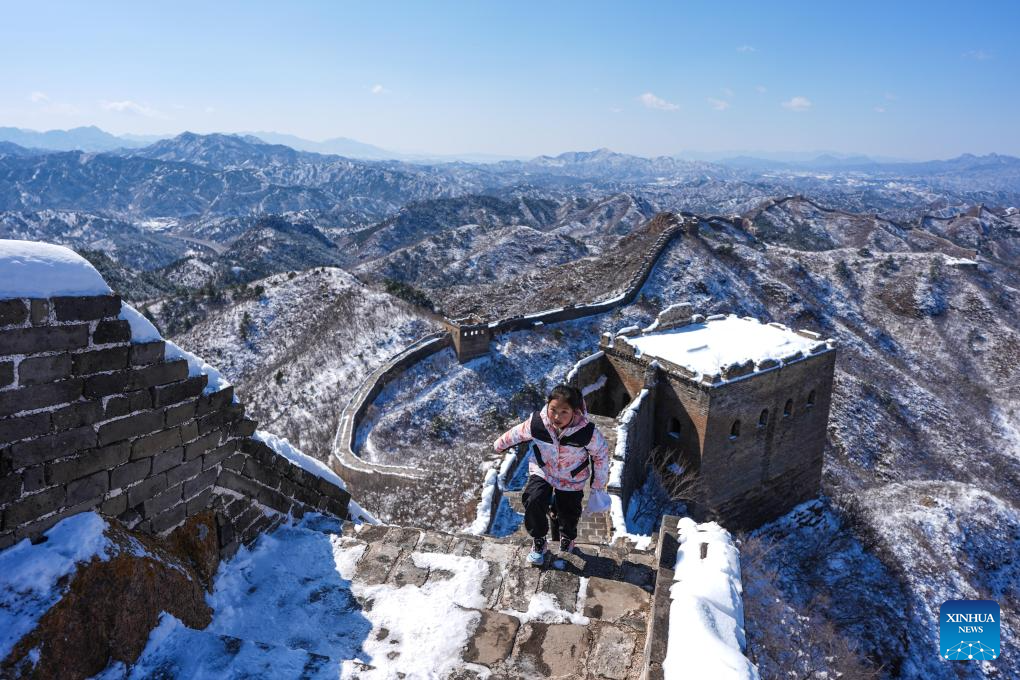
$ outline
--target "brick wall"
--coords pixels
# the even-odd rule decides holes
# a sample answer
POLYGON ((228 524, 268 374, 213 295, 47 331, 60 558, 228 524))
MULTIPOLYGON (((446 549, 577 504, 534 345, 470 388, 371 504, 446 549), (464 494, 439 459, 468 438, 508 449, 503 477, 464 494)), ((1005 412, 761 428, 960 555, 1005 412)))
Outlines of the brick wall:
POLYGON ((422 470, 414 467, 376 464, 360 458, 354 450, 354 444, 358 428, 368 408, 388 382, 400 376, 407 368, 453 344, 450 332, 441 332, 423 337, 381 366, 365 379, 341 414, 330 464, 340 477, 349 483, 353 489, 391 490, 395 493, 406 491, 417 492, 427 474, 422 470))
POLYGON ((687 469, 700 469, 708 429, 709 411, 709 388, 678 377, 671 373, 662 372, 657 389, 656 414, 653 440, 656 444, 676 449, 677 462, 687 469))
POLYGON ((479 356, 488 355, 492 332, 486 325, 477 325, 459 326, 453 323, 444 324, 450 332, 458 359, 462 363, 479 356))
POLYGON ((654 384, 649 386, 647 394, 634 409, 626 428, 626 456, 624 462, 622 485, 620 492, 623 507, 627 508, 632 494, 645 483, 649 466, 649 456, 654 444, 653 438, 657 391, 654 384))
MULTIPOLYGON (((628 403, 639 394, 644 385, 645 366, 632 361, 628 361, 626 357, 621 357, 612 347, 605 352, 609 364, 613 367, 613 371, 622 388, 628 403)), ((616 402, 614 397, 610 402, 616 402)))
MULTIPOLYGON (((164 359, 164 342, 132 343, 129 323, 118 318, 122 304, 117 296, 0 299, 0 549, 26 537, 34 538, 66 516, 93 509, 142 531, 162 534, 209 507, 234 508, 233 501, 258 506, 258 515, 319 510, 346 517, 347 493, 304 472, 251 437, 257 424, 244 416, 244 407, 233 402, 233 387, 205 394, 206 375, 189 377, 188 361, 164 359)), ((222 515, 221 547, 226 551, 254 538, 267 521, 240 512, 222 515)))
POLYGON ((582 360, 568 375, 566 382, 580 390, 590 385, 594 385, 605 375, 605 380, 603 386, 584 395, 585 403, 589 412, 596 415, 615 416, 630 402, 631 398, 611 363, 603 354, 595 359, 587 358, 582 360))
MULTIPOLYGON (((836 352, 822 345, 812 354, 787 358, 787 363, 771 362, 774 367, 749 365, 727 369, 725 376, 707 376, 700 382, 685 368, 657 358, 659 378, 655 386, 654 413, 647 443, 629 442, 624 478, 635 480, 641 454, 658 445, 678 448, 679 462, 699 470, 699 502, 689 504, 692 513, 701 517, 716 516, 728 527, 736 529, 753 528, 784 513, 819 493, 836 352), (739 428, 734 436, 734 424, 739 421, 739 428), (784 416, 788 401, 790 414, 784 416)), ((630 394, 649 384, 649 359, 635 356, 632 344, 606 337, 599 344, 620 385, 630 394)), ((630 495, 621 494, 625 503, 630 495)))
POLYGON ((801 502, 816 495, 820 487, 823 451, 826 439, 836 352, 829 350, 747 378, 715 387, 711 390, 710 415, 702 462, 706 501, 730 519, 729 524, 736 528, 749 528, 782 514, 801 502), (732 436, 733 423, 740 420, 739 434, 732 436), (783 415, 788 401, 790 405, 790 415, 783 415), (758 423, 767 409, 763 424, 758 423), (814 404, 808 404, 812 392, 814 404))

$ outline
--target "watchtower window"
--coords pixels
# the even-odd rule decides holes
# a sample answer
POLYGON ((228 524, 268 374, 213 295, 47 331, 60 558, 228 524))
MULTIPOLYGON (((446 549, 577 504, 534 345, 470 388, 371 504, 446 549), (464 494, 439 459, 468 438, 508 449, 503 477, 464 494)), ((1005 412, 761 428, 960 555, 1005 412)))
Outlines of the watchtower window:
POLYGON ((783 414, 784 417, 789 417, 792 413, 793 401, 792 399, 788 399, 784 407, 783 414))
POLYGON ((808 407, 812 407, 815 403, 815 394, 816 394, 814 390, 812 390, 809 394, 807 400, 807 405, 808 407))
POLYGON ((768 409, 763 409, 760 414, 758 423, 758 427, 762 428, 766 426, 768 421, 768 409))
POLYGON ((735 439, 739 436, 740 432, 740 422, 741 421, 737 420, 733 422, 731 429, 730 438, 731 440, 735 439))
POLYGON ((672 418, 670 424, 669 429, 667 434, 674 439, 680 439, 682 431, 680 421, 676 418, 672 418))

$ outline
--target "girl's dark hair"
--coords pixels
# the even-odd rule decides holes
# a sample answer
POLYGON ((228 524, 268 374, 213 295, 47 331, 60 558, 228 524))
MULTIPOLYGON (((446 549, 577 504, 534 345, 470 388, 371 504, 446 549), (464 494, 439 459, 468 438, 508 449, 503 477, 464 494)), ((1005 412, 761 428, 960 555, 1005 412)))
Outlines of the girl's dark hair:
POLYGON ((579 410, 583 410, 583 399, 581 391, 576 388, 566 384, 559 384, 552 389, 548 396, 547 402, 555 399, 566 402, 574 409, 579 410))

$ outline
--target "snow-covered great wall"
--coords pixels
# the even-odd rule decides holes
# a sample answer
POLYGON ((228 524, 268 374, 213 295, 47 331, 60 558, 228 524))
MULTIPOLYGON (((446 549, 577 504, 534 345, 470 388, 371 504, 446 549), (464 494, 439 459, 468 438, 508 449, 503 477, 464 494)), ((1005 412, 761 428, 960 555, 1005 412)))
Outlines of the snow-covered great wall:
MULTIPOLYGON (((667 517, 653 553, 621 542, 564 556, 546 573, 523 565, 523 547, 512 540, 381 526, 351 499, 340 477, 273 434, 257 431, 221 374, 205 362, 161 337, 147 320, 115 295, 88 262, 60 246, 0 240, 0 674, 4 677, 296 677, 323 678, 357 672, 359 677, 546 677, 614 677, 673 678, 692 673, 756 680, 758 671, 745 658, 738 554, 729 534, 714 524, 667 517)), ((409 361, 442 337, 419 342, 402 356, 409 361)))
POLYGON ((62 518, 91 508, 121 519, 128 528, 165 535, 191 517, 211 509, 218 513, 220 550, 226 556, 287 516, 315 509, 346 518, 350 496, 339 479, 323 466, 310 472, 268 446, 233 395, 233 388, 204 362, 163 339, 148 321, 114 294, 91 265, 66 248, 7 240, 0 252, 0 440, 2 467, 0 549, 24 538, 36 538, 62 518))
MULTIPOLYGON (((349 481, 356 491, 361 485, 392 489, 412 486, 425 476, 425 472, 412 466, 383 465, 366 460, 357 454, 355 444, 359 427, 368 408, 386 385, 416 363, 451 345, 460 348, 464 337, 476 338, 474 344, 486 343, 496 334, 539 327, 545 324, 571 320, 604 313, 634 301, 661 255, 675 237, 682 236, 690 228, 689 221, 699 219, 694 216, 685 215, 678 218, 671 216, 672 221, 658 236, 642 259, 640 266, 628 282, 623 292, 608 300, 548 310, 525 316, 517 316, 474 325, 463 325, 448 321, 449 332, 429 335, 420 339, 386 362, 365 379, 342 412, 334 442, 331 463, 340 476, 349 481)), ((497 483, 500 472, 499 462, 485 475, 477 519, 472 528, 477 534, 487 530, 501 497, 497 483)))

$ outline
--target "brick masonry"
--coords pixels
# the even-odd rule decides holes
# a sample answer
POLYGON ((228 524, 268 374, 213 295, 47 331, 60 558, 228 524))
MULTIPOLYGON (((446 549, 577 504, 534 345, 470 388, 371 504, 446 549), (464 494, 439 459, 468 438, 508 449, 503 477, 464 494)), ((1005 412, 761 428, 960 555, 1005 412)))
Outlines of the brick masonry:
POLYGON ((251 436, 257 426, 234 400, 233 387, 207 394, 205 376, 189 377, 187 361, 165 359, 163 341, 132 344, 129 324, 118 318, 121 306, 117 295, 0 300, 0 550, 24 538, 34 539, 68 515, 92 509, 120 520, 130 528, 164 535, 188 518, 211 508, 216 509, 221 550, 226 556, 291 515, 300 516, 311 510, 347 518, 348 492, 308 473, 251 436))
MULTIPOLYGON (((707 376, 699 381, 689 370, 664 360, 636 357, 632 344, 606 334, 599 343, 602 356, 579 367, 574 377, 578 387, 593 383, 600 373, 608 376, 603 386, 589 395, 588 402, 592 411, 616 416, 619 405, 628 402, 648 387, 651 404, 643 403, 629 430, 621 495, 625 507, 631 493, 643 483, 647 469, 647 454, 655 445, 674 448, 676 461, 698 472, 698 499, 688 505, 692 514, 703 519, 718 519, 729 529, 750 529, 783 514, 798 504, 819 494, 836 355, 833 346, 821 344, 811 353, 747 366, 727 367, 726 375, 707 376)), ((705 319, 686 310, 683 318, 672 319, 670 325, 683 325, 705 319)))

